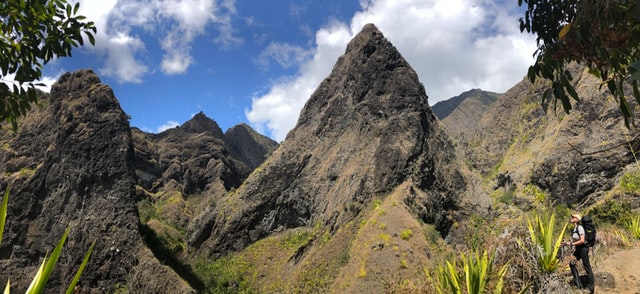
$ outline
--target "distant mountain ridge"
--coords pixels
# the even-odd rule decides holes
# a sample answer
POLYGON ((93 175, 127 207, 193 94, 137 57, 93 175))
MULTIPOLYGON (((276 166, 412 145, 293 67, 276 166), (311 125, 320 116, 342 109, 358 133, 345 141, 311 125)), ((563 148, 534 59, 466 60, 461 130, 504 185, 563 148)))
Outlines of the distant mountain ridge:
MULTIPOLYGON (((463 92, 459 95, 443 101, 438 102, 431 107, 435 115, 442 121, 450 115, 457 109, 460 107, 463 102, 470 100, 475 100, 475 104, 483 106, 485 108, 477 109, 478 113, 482 113, 483 110, 488 106, 492 104, 497 99, 500 94, 492 92, 484 91, 480 89, 474 89, 463 92)), ((467 111, 472 110, 470 107, 467 111)))
POLYGON ((478 89, 474 89, 465 92, 448 100, 442 101, 435 104, 432 108, 434 112, 444 124, 450 136, 458 141, 465 141, 474 134, 476 129, 485 113, 501 94, 485 91, 478 89))

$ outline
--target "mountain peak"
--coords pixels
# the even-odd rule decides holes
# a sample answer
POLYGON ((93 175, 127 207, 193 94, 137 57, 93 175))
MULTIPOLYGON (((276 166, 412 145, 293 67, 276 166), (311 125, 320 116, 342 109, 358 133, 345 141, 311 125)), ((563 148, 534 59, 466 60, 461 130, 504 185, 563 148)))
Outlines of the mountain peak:
POLYGON ((451 225, 449 213, 457 209, 457 201, 464 188, 464 180, 458 172, 451 142, 428 106, 426 93, 415 72, 391 43, 372 25, 367 25, 349 44, 344 54, 337 61, 330 75, 319 85, 302 110, 297 124, 280 146, 260 168, 261 172, 253 173, 229 199, 220 201, 226 205, 214 208, 201 217, 197 231, 192 231, 189 244, 209 255, 215 255, 230 250, 237 250, 270 234, 285 229, 312 226, 321 223, 332 233, 365 211, 375 198, 383 198, 402 184, 423 192, 406 195, 405 202, 415 217, 427 223, 432 223, 443 234, 447 233, 451 225))
POLYGON ((184 123, 180 128, 186 132, 193 133, 199 133, 206 132, 210 133, 215 137, 220 139, 224 138, 223 132, 217 123, 212 119, 208 117, 201 111, 195 115, 188 121, 184 123))
POLYGON ((369 118, 367 122, 383 121, 399 112, 404 113, 410 110, 416 111, 421 108, 431 115, 431 111, 428 106, 428 99, 424 87, 420 82, 416 73, 397 50, 373 24, 367 24, 348 44, 344 54, 337 61, 330 75, 323 81, 312 95, 301 112, 297 127, 309 126, 315 127, 317 132, 326 129, 338 130, 353 121, 353 112, 369 118))

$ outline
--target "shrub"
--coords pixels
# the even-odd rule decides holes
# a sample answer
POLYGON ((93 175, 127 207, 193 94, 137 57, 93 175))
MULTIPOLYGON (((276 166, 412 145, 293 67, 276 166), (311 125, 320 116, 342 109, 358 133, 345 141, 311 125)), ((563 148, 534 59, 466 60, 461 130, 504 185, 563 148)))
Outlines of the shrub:
POLYGON ((589 213, 592 217, 596 223, 601 224, 605 223, 614 224, 625 226, 629 223, 634 215, 628 202, 620 201, 611 199, 607 199, 603 204, 599 205, 592 209, 589 213))
POLYGON ((400 236, 403 240, 407 240, 412 237, 412 231, 410 229, 406 229, 401 232, 400 236))
POLYGON ((524 189, 523 192, 527 195, 531 196, 538 204, 544 204, 547 200, 547 194, 543 191, 537 186, 533 184, 527 184, 524 189))
POLYGON ((623 191, 633 193, 640 193, 640 170, 638 169, 634 169, 634 170, 627 172, 625 172, 622 176, 620 180, 620 186, 622 187, 623 191))
POLYGON ((501 293, 503 288, 504 278, 508 267, 508 263, 504 265, 494 275, 493 271, 495 252, 490 255, 485 250, 481 255, 477 251, 468 256, 463 253, 460 254, 460 260, 461 264, 459 267, 455 256, 453 262, 446 260, 446 266, 441 266, 436 269, 436 277, 435 279, 428 276, 437 293, 464 293, 475 294, 486 293, 489 283, 494 282, 493 293, 501 293))
POLYGON ((633 236, 637 239, 640 239, 640 215, 636 215, 635 217, 631 218, 631 219, 627 224, 627 228, 632 236, 633 236))
MULTIPOLYGON (((536 250, 534 253, 538 262, 538 266, 541 271, 545 273, 549 273, 555 271, 559 266, 558 253, 563 235, 561 233, 556 236, 555 227, 556 223, 555 218, 555 211, 551 213, 550 218, 546 218, 544 214, 541 216, 538 214, 535 215, 534 220, 527 220, 527 223, 532 243, 536 250)), ((563 233, 566 229, 568 223, 565 223, 561 231, 563 233)))
POLYGON ((481 248, 490 233, 490 230, 486 230, 487 227, 490 227, 489 221, 483 216, 479 214, 472 214, 467 225, 465 226, 464 237, 465 242, 468 246, 474 250, 481 248))
POLYGON ((511 190, 506 190, 499 196, 497 200, 502 203, 509 205, 511 205, 513 202, 514 194, 514 190, 509 189, 511 190))
POLYGON ((436 229, 434 225, 428 224, 425 227, 424 233, 425 237, 426 240, 433 244, 437 243, 440 238, 441 238, 440 234, 436 229))

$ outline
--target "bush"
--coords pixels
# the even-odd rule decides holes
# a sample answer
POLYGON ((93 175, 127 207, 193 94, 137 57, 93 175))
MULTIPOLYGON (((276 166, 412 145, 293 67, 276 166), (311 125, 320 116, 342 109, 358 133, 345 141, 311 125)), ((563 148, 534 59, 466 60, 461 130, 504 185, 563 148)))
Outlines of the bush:
POLYGON ((403 240, 407 240, 412 237, 412 231, 410 229, 406 229, 401 232, 400 236, 403 240))
POLYGON ((640 170, 638 169, 634 169, 634 170, 624 173, 620 180, 620 185, 625 192, 636 193, 636 194, 640 193, 640 170))
POLYGON ((589 213, 594 220, 595 223, 600 224, 606 223, 619 225, 622 226, 626 226, 631 220, 635 215, 631 209, 631 205, 627 202, 608 199, 602 204, 592 209, 589 213))
POLYGON ((514 190, 513 190, 509 189, 511 190, 506 190, 499 196, 497 200, 501 203, 508 204, 506 205, 511 205, 513 202, 514 194, 514 190))
POLYGON ((527 184, 524 189, 523 192, 527 195, 534 199, 540 205, 546 203, 547 199, 548 199, 547 194, 543 191, 537 186, 533 184, 527 184))
MULTIPOLYGON (((544 273, 551 273, 558 269, 559 265, 558 254, 562 240, 563 234, 561 233, 556 236, 555 226, 556 224, 555 215, 555 211, 553 211, 548 219, 545 214, 540 215, 536 214, 533 220, 527 220, 527 223, 532 243, 536 250, 534 251, 538 264, 539 269, 544 273)), ((562 229, 561 232, 565 231, 568 224, 567 222, 562 229)))
POLYGON ((640 239, 640 215, 637 215, 631 219, 628 223, 627 226, 628 231, 629 229, 629 233, 637 239, 640 239))
POLYGON ((463 293, 476 294, 485 293, 490 283, 495 282, 493 288, 493 293, 501 293, 503 288, 504 278, 508 267, 508 263, 502 266, 497 273, 493 273, 494 260, 495 254, 493 252, 490 257, 486 250, 481 254, 477 252, 467 256, 463 253, 460 254, 460 266, 457 265, 457 261, 455 256, 452 262, 447 259, 446 266, 442 265, 436 269, 436 278, 429 277, 437 293, 463 293))

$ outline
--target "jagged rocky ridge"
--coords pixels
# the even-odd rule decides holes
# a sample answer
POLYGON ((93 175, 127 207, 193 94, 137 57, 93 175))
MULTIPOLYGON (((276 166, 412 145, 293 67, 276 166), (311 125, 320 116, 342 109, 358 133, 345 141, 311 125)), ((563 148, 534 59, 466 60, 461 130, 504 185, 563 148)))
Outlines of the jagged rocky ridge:
POLYGON ((55 246, 68 225, 71 229, 63 253, 47 287, 49 292, 62 292, 70 282, 84 254, 95 240, 96 245, 79 287, 84 293, 111 293, 121 286, 133 292, 162 292, 187 293, 194 292, 171 269, 159 263, 144 244, 138 228, 137 200, 133 191, 135 181, 133 144, 127 118, 109 87, 101 83, 98 77, 89 70, 64 74, 53 87, 49 99, 42 100, 42 106, 37 107, 21 125, 17 133, 8 132, 3 128, 3 147, 0 151, 2 182, 2 190, 11 188, 7 223, 0 250, 0 280, 6 281, 10 278, 13 291, 25 291, 43 257, 55 246))
POLYGON ((210 210, 203 213, 190 229, 190 245, 206 256, 216 256, 232 250, 240 250, 249 244, 280 230, 320 224, 333 232, 356 217, 377 198, 383 198, 403 183, 410 182, 413 188, 424 193, 406 195, 404 201, 416 218, 435 225, 444 236, 451 226, 451 216, 458 208, 458 201, 465 188, 464 179, 458 171, 451 143, 430 109, 424 88, 414 71, 395 48, 374 25, 369 24, 348 44, 345 54, 339 58, 330 75, 322 82, 303 108, 296 126, 281 145, 261 167, 246 180, 242 186, 210 210))
POLYGON ((96 240, 96 247, 78 289, 84 293, 107 293, 126 290, 132 293, 189 293, 202 286, 190 277, 160 241, 164 229, 186 228, 190 219, 189 210, 197 211, 217 197, 238 186, 257 164, 278 146, 276 142, 258 134, 245 125, 238 125, 224 135, 215 122, 201 113, 179 127, 155 135, 130 128, 127 118, 110 88, 102 83, 90 69, 64 74, 53 87, 50 95, 40 101, 21 123, 17 133, 10 132, 4 125, 0 139, 3 143, 0 153, 1 166, 0 189, 11 188, 8 218, 0 250, 0 280, 11 278, 12 291, 26 290, 42 258, 54 247, 68 224, 71 230, 60 260, 47 287, 48 291, 64 290, 92 242, 96 240), (194 198, 201 200, 179 208, 163 206, 152 223, 139 223, 145 212, 143 204, 167 199, 166 195, 178 195, 181 199, 194 198), (247 149, 256 151, 239 159, 231 154, 241 154, 247 149), (179 275, 164 263, 179 268, 179 275), (225 143, 226 137, 232 138, 232 146, 225 143), (158 218, 169 225, 158 225, 158 218), (187 284, 182 278, 187 278, 192 285, 187 284))
POLYGON ((607 98, 611 95, 607 90, 600 89, 597 78, 589 74, 583 67, 574 64, 568 67, 574 78, 573 83, 581 99, 574 104, 570 114, 566 114, 558 104, 558 110, 549 102, 542 104, 542 96, 550 86, 542 81, 532 85, 526 78, 498 98, 485 113, 474 129, 467 131, 465 140, 456 140, 473 169, 485 175, 497 170, 496 186, 513 190, 521 190, 527 185, 534 185, 543 191, 547 191, 551 201, 571 207, 584 207, 594 204, 612 188, 626 168, 635 161, 631 146, 637 150, 638 144, 635 127, 628 130, 616 102, 607 98))

